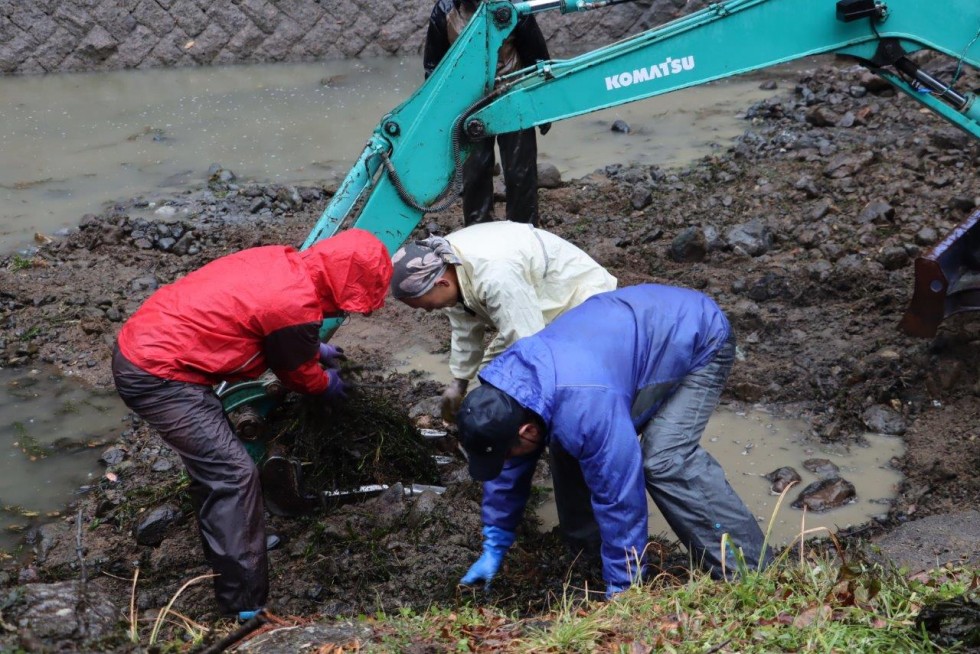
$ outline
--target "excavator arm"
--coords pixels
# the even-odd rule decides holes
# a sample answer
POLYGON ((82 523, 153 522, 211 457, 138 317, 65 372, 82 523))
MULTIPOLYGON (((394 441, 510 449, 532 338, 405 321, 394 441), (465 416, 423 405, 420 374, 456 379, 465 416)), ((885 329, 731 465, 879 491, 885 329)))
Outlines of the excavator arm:
MULTIPOLYGON (((852 56, 917 102, 973 136, 980 139, 980 104, 972 93, 962 93, 918 68, 908 55, 920 50, 933 50, 980 67, 980 3, 973 0, 728 0, 635 36, 567 60, 545 61, 497 80, 495 76, 497 51, 523 15, 556 10, 566 13, 605 8, 618 0, 533 0, 513 4, 505 1, 485 2, 427 81, 406 102, 383 117, 356 163, 308 237, 304 247, 333 234, 356 214, 354 225, 376 234, 393 252, 428 212, 446 208, 459 193, 461 165, 473 140, 569 118, 817 54, 832 53, 852 56)), ((945 294, 949 281, 924 285, 945 294)), ((323 336, 329 337, 337 324, 325 323, 323 336)))
MULTIPOLYGON (((933 50, 980 68, 980 1, 969 0, 727 0, 648 31, 567 60, 544 61, 499 79, 495 78, 497 52, 522 16, 556 10, 564 14, 599 9, 628 0, 530 0, 526 2, 485 1, 431 75, 407 100, 382 118, 357 160, 304 243, 304 248, 351 225, 375 233, 393 253, 428 213, 448 208, 460 193, 462 164, 474 140, 573 117, 813 55, 834 53, 853 57, 920 104, 976 138, 980 138, 980 101, 919 69, 908 55, 921 50, 933 50)), ((927 336, 947 314, 973 308, 950 292, 961 278, 963 252, 946 241, 931 266, 916 265, 933 276, 918 285, 911 311, 911 331, 927 336)), ((225 407, 242 403, 245 390, 235 385, 225 389, 225 407)), ((340 324, 325 320, 320 336, 326 341, 340 324)))

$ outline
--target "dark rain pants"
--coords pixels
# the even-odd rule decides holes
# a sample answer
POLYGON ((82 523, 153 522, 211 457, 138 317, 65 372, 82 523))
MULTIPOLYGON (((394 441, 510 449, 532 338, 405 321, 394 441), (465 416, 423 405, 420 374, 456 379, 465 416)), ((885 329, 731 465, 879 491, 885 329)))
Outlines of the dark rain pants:
MULTIPOLYGON (((641 431, 640 438, 647 491, 682 544, 686 547, 694 562, 717 578, 721 577, 721 539, 724 532, 728 534, 730 546, 726 551, 725 570, 730 577, 737 567, 733 548, 741 548, 748 569, 757 569, 761 558, 767 564, 773 559, 768 547, 763 554, 764 537, 754 517, 728 482, 721 466, 699 443, 705 428, 717 404, 734 361, 735 340, 732 336, 709 364, 688 375, 641 431)), ((552 468, 557 509, 562 533, 566 540, 586 546, 598 535, 589 494, 581 474, 567 462, 552 468)))
POLYGON ((537 152, 535 129, 528 129, 476 141, 463 167, 463 186, 462 197, 464 226, 494 220, 494 195, 493 174, 495 166, 494 140, 499 148, 506 195, 506 220, 538 225, 537 165, 537 152))
POLYGON ((206 559, 217 575, 214 580, 215 597, 221 614, 229 615, 265 607, 268 593, 268 565, 263 504, 258 470, 239 439, 235 435, 219 400, 210 386, 167 380, 149 374, 128 361, 116 346, 113 357, 112 368, 117 391, 128 407, 159 432, 164 441, 180 455, 191 481, 190 490, 198 518, 199 533, 206 559))

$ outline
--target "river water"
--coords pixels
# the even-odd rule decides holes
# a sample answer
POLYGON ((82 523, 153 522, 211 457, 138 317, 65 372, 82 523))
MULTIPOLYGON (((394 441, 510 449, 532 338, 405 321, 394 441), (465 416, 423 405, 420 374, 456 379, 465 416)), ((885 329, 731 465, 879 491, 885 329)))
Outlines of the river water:
MULTIPOLYGON (((210 164, 218 163, 247 180, 300 184, 342 179, 382 115, 408 97, 423 78, 418 60, 386 58, 302 64, 149 70, 29 77, 0 77, 0 254, 31 246, 35 233, 52 234, 75 225, 84 213, 97 212, 107 203, 137 196, 170 195, 203 184, 210 164)), ((0 548, 10 549, 26 526, 57 513, 79 488, 102 482, 99 442, 115 440, 127 411, 113 394, 94 393, 49 370, 0 370, 0 442, 6 455, 0 458, 0 548)), ((638 162, 681 167, 729 143, 747 127, 740 115, 750 104, 773 94, 759 89, 759 77, 746 77, 711 84, 557 123, 547 136, 539 138, 539 161, 554 163, 567 181, 612 163, 638 162), (628 134, 614 133, 609 128, 617 118, 632 126, 628 134)))
MULTIPOLYGON (((245 180, 301 184, 343 179, 382 115, 405 100, 422 80, 420 61, 398 57, 303 64, 238 66, 0 78, 0 253, 31 243, 35 233, 49 234, 76 224, 83 214, 97 211, 106 203, 143 194, 170 193, 204 183, 210 163, 219 163, 245 180)), ((719 82, 560 122, 539 143, 539 161, 556 164, 565 179, 580 177, 609 163, 637 161, 664 166, 684 165, 728 143, 747 127, 739 115, 752 103, 773 94, 759 89, 759 78, 749 77, 719 82), (623 119, 633 128, 628 135, 609 131, 614 120, 623 119)))

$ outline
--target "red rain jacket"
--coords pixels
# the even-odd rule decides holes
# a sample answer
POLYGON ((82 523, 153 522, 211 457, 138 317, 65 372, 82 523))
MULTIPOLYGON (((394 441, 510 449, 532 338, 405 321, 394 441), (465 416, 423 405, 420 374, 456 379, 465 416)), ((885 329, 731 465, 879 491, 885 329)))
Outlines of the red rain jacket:
POLYGON ((290 390, 314 395, 325 390, 329 381, 318 362, 318 334, 322 319, 342 312, 366 314, 383 306, 392 272, 389 254, 382 243, 368 231, 350 229, 323 240, 302 252, 287 246, 269 246, 253 248, 220 258, 153 293, 124 325, 117 340, 122 354, 131 362, 147 372, 166 379, 211 385, 224 381, 254 379, 270 368, 290 390))

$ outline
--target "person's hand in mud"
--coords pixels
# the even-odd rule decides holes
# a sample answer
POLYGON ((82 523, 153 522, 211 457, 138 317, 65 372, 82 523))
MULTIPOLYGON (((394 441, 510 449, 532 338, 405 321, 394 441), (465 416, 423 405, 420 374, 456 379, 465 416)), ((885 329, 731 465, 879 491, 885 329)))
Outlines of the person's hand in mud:
POLYGON ((441 415, 443 420, 449 423, 455 422, 456 416, 466 392, 469 380, 456 378, 446 388, 443 392, 441 398, 441 415))
POLYGON ((516 537, 514 532, 494 526, 485 526, 483 530, 484 540, 482 553, 478 560, 472 565, 460 581, 460 585, 471 586, 482 584, 487 588, 502 566, 504 558, 509 548, 513 543, 516 537))
POLYGON ((319 343, 319 361, 324 367, 334 369, 339 369, 342 362, 347 361, 343 348, 326 343, 319 343))
POLYGON ((322 394, 323 398, 330 403, 346 400, 350 387, 341 377, 339 369, 333 368, 327 368, 324 372, 328 380, 328 384, 326 389, 322 394))

